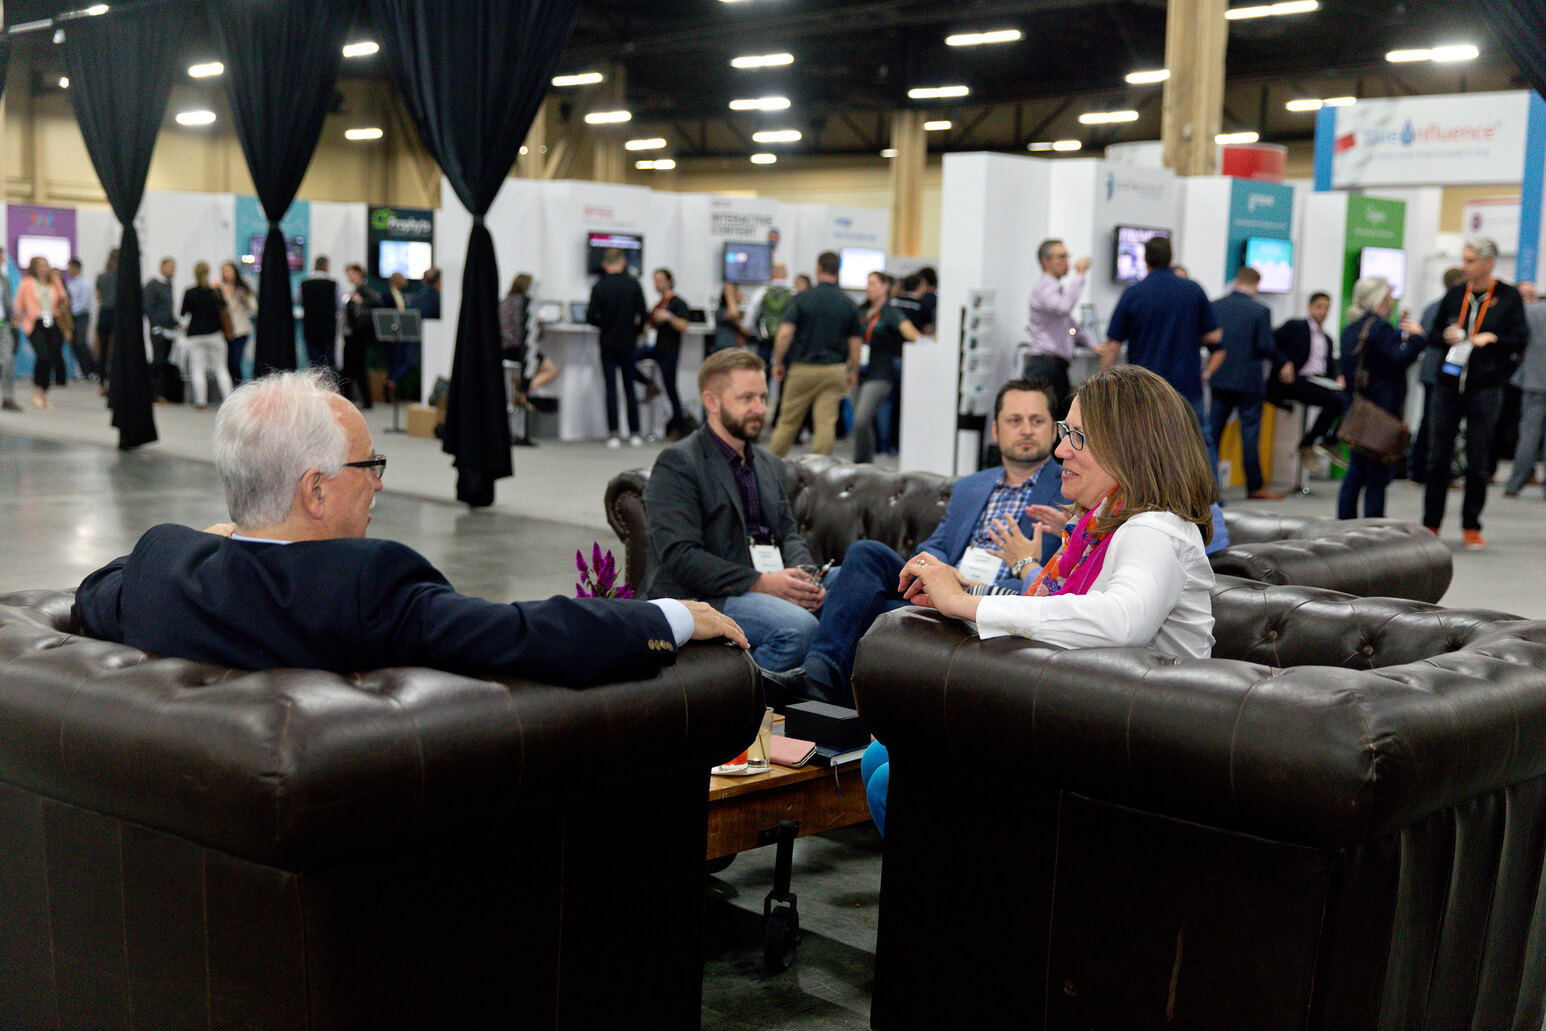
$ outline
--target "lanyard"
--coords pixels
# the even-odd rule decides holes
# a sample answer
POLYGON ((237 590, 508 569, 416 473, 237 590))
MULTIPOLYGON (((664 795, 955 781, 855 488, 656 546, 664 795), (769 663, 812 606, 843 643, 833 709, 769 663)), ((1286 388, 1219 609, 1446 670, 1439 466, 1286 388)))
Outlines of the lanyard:
POLYGON ((1467 316, 1470 306, 1472 294, 1468 287, 1465 293, 1459 320, 1460 324, 1465 328, 1468 336, 1473 336, 1482 324, 1493 296, 1498 281, 1494 280, 1487 292, 1486 296, 1480 306, 1474 324, 1467 321, 1467 316))
POLYGON ((864 336, 865 343, 869 345, 872 332, 874 327, 878 321, 884 306, 881 308, 876 309, 872 315, 870 315, 865 327, 864 336))

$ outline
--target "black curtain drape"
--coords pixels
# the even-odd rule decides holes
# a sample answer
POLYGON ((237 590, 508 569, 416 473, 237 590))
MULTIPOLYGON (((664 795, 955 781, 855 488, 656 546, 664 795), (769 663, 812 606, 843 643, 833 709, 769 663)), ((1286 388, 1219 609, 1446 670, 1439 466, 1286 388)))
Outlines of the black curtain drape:
POLYGON ((457 497, 473 507, 492 505, 496 480, 513 474, 498 321, 498 272, 493 243, 483 219, 514 162, 566 46, 578 0, 374 0, 378 26, 397 69, 399 84, 423 141, 474 218, 464 272, 443 447, 458 469, 457 497))
POLYGON ((1546 5, 1540 0, 1482 0, 1482 6, 1493 34, 1504 47, 1511 59, 1524 76, 1532 89, 1546 98, 1546 5))
POLYGON ((72 85, 69 94, 86 147, 114 213, 123 227, 119 258, 109 397, 120 448, 127 449, 155 441, 158 437, 152 412, 153 399, 145 350, 139 240, 133 223, 143 197, 149 165, 168 100, 176 59, 175 49, 183 16, 173 4, 163 4, 113 11, 111 15, 74 20, 65 34, 64 59, 72 85))
POLYGON ((345 39, 361 0, 223 0, 209 5, 214 28, 221 45, 236 128, 259 199, 269 223, 260 274, 254 352, 255 372, 296 369, 296 342, 285 240, 278 224, 293 201, 317 145, 325 117, 333 103, 345 39))

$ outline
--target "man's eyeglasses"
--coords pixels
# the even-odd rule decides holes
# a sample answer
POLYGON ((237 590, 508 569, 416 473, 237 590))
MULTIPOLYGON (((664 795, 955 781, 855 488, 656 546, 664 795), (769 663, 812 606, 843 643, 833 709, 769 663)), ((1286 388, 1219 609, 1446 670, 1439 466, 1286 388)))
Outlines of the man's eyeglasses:
POLYGON ((376 452, 371 459, 344 463, 345 467, 368 469, 376 478, 383 478, 387 460, 386 456, 376 452))
POLYGON ((1059 440, 1066 438, 1070 441, 1072 448, 1077 451, 1084 450, 1086 442, 1086 435, 1082 430, 1070 428, 1066 421, 1060 421, 1055 424, 1059 440))

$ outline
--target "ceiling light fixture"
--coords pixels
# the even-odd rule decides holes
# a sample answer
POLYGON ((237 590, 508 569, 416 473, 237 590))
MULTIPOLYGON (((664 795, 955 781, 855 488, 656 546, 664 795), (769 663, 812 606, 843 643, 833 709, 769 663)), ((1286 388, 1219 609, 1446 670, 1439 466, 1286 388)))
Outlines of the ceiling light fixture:
POLYGON ((664 148, 667 144, 667 139, 657 137, 651 138, 637 139, 626 141, 624 145, 627 151, 640 151, 664 148))
POLYGON ((729 109, 736 111, 758 110, 763 111, 778 111, 788 109, 791 101, 786 97, 780 96, 766 96, 766 97, 746 99, 737 99, 729 102, 729 109))
POLYGON ((624 110, 592 112, 585 115, 584 120, 587 124, 596 125, 625 123, 632 119, 631 112, 624 110))
POLYGON ((575 74, 555 76, 551 81, 552 86, 562 88, 597 84, 604 81, 604 74, 597 72, 585 72, 575 74))
POLYGON ((178 113, 174 118, 177 123, 184 126, 202 126, 211 124, 217 120, 214 112, 209 110, 190 110, 178 113))
POLYGON ((109 5, 105 4, 95 4, 85 9, 85 14, 89 16, 97 16, 105 14, 109 11, 109 5))
POLYGON ((62 89, 69 89, 70 81, 68 77, 61 76, 58 80, 58 86, 62 89))
POLYGON ((1394 63, 1415 62, 1419 61, 1452 62, 1472 60, 1479 56, 1479 51, 1476 46, 1468 44, 1453 44, 1427 49, 1407 49, 1388 52, 1386 56, 1387 61, 1394 63))
POLYGON ((1079 116, 1078 121, 1082 124, 1106 124, 1130 122, 1138 120, 1140 114, 1135 110, 1120 110, 1105 112, 1088 112, 1079 116))
POLYGON ((954 34, 946 37, 945 42, 947 46, 956 47, 986 45, 1020 41, 1023 37, 1023 33, 1017 29, 1006 29, 982 32, 954 34))
POLYGON ((771 53, 773 54, 739 56, 731 60, 731 66, 740 69, 750 69, 783 66, 792 64, 794 60, 793 55, 788 53, 771 53))
POLYGON ((1259 133, 1252 131, 1230 133, 1220 133, 1215 136, 1215 142, 1219 145, 1250 144, 1257 143, 1260 138, 1259 133))
POLYGON ((967 96, 970 92, 969 87, 962 85, 947 85, 949 86, 926 87, 920 87, 909 89, 908 98, 915 100, 956 98, 967 96))
POLYGON ((378 53, 380 49, 379 44, 374 41, 365 40, 345 45, 342 51, 344 58, 356 58, 367 57, 378 53))
POLYGON ((771 143, 790 143, 797 142, 803 137, 799 130, 771 130, 754 133, 752 137, 754 142, 766 144, 771 143))
POLYGON ((215 61, 191 65, 188 69, 188 76, 196 78, 214 77, 222 75, 225 69, 223 63, 215 61))
POLYGON ((1145 85, 1161 83, 1167 81, 1170 76, 1169 70, 1164 68, 1155 70, 1136 71, 1127 75, 1124 80, 1130 85, 1145 85))
POLYGON ((674 169, 676 166, 674 159, 666 158, 660 159, 646 159, 635 161, 635 168, 641 170, 655 170, 660 171, 674 169))
POLYGON ((896 148, 884 148, 878 153, 884 158, 894 158, 897 156, 897 152, 896 148))
POLYGON ((922 126, 923 130, 927 132, 938 131, 943 131, 951 129, 953 124, 951 120, 933 120, 924 122, 922 126))
POLYGON ((754 164, 765 165, 775 163, 777 159, 776 155, 769 153, 755 153, 750 156, 750 161, 754 164))
POLYGON ((345 130, 344 136, 347 140, 359 142, 377 140, 382 138, 384 134, 382 129, 378 127, 362 127, 345 130))
POLYGON ((1072 152, 1082 150, 1082 142, 1078 140, 1058 140, 1056 141, 1039 141, 1028 144, 1027 149, 1033 152, 1072 152))
POLYGON ((1229 20, 1238 20, 1309 13, 1316 11, 1320 6, 1318 0, 1291 0, 1284 2, 1235 8, 1225 11, 1225 17, 1229 20))

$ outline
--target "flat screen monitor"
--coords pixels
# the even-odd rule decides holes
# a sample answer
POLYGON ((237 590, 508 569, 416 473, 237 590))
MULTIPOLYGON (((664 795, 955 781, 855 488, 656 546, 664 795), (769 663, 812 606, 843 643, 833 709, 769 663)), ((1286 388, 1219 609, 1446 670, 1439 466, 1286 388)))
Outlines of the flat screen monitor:
POLYGON ((1134 283, 1143 279, 1148 272, 1145 256, 1145 245, 1150 238, 1157 237, 1171 238, 1171 230, 1163 228, 1117 225, 1114 231, 1113 281, 1117 283, 1134 283))
POLYGON ((1406 271, 1406 256, 1404 251, 1399 249, 1374 247, 1365 247, 1361 249, 1359 261, 1359 278, 1366 278, 1372 276, 1381 276, 1389 283, 1393 296, 1399 299, 1403 297, 1406 271))
POLYGON ((877 249, 844 247, 840 252, 839 287, 846 290, 866 290, 868 277, 871 272, 884 272, 886 262, 886 251, 877 249))
POLYGON ((17 242, 17 252, 15 256, 19 266, 24 270, 34 257, 43 256, 52 268, 64 270, 71 256, 71 241, 64 237, 33 235, 19 235, 17 242))
POLYGON ((410 281, 419 281, 432 265, 432 243, 427 241, 380 240, 378 252, 378 275, 386 280, 399 271, 410 281))
POLYGON ((543 323, 557 323, 564 321, 564 304, 559 301, 540 301, 538 309, 538 322, 543 323))
POLYGON ((587 323, 587 318, 589 305, 589 301, 576 301, 570 302, 569 309, 570 314, 569 321, 573 324, 582 325, 587 323))
POLYGON ((591 274, 602 274, 602 257, 608 249, 615 248, 621 251, 627 263, 627 270, 636 277, 642 276, 643 268, 642 253, 643 235, 626 233, 590 231, 587 236, 587 271, 591 274))
POLYGON ((759 285, 767 283, 771 278, 773 245, 769 243, 736 243, 726 242, 723 247, 723 280, 728 283, 747 285, 759 285))
MULTIPOLYGON (((263 250, 267 236, 265 232, 250 235, 248 252, 241 256, 241 263, 261 273, 263 250)), ((287 264, 290 272, 300 271, 304 268, 305 248, 305 238, 301 236, 294 236, 286 239, 287 264)))
POLYGON ((1291 293, 1294 283, 1294 247, 1290 240, 1274 238, 1250 237, 1245 242, 1243 265, 1253 268, 1262 275, 1259 292, 1274 294, 1291 293))

